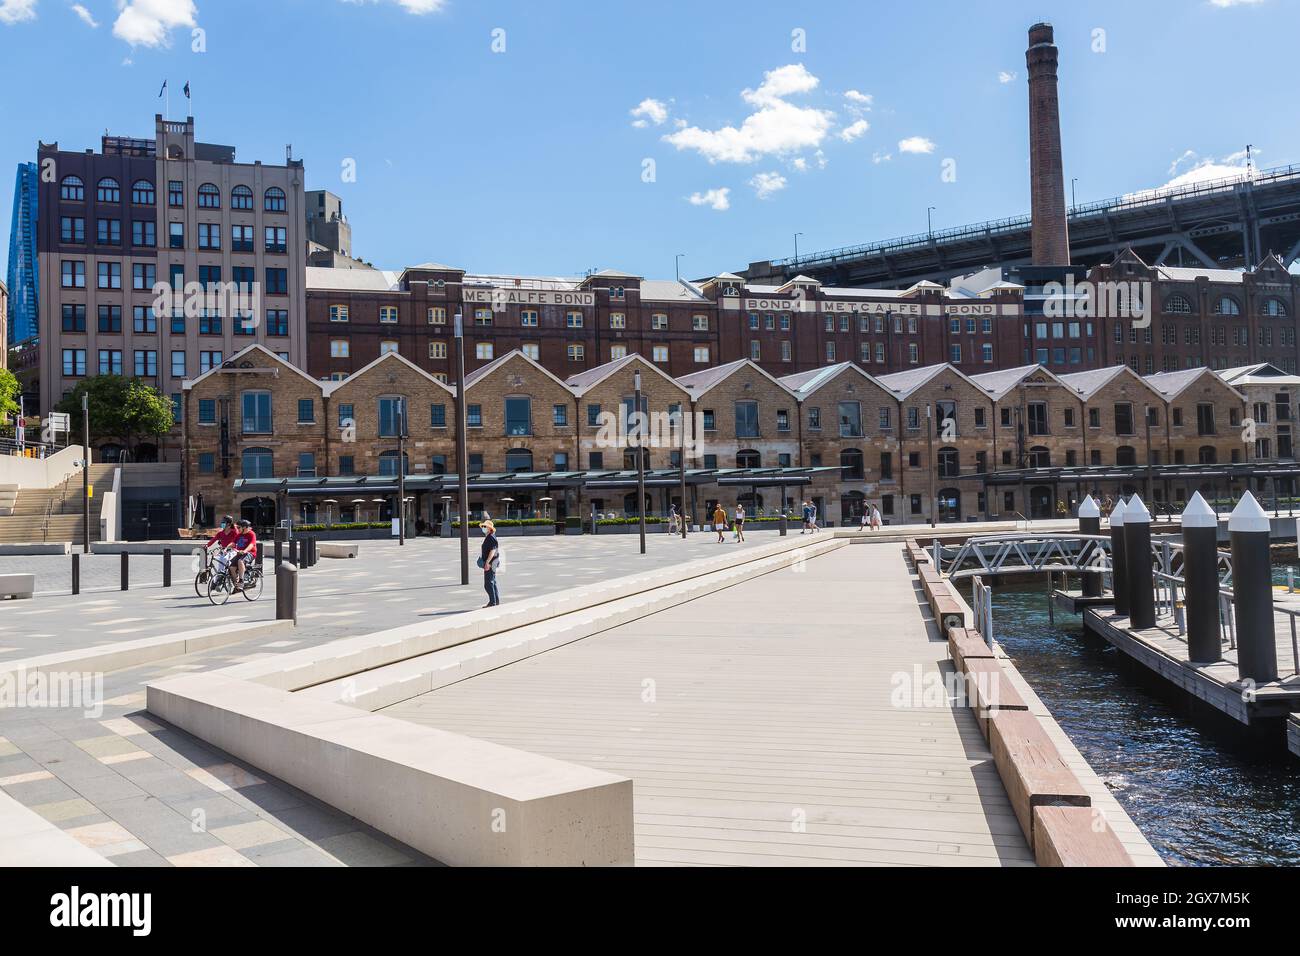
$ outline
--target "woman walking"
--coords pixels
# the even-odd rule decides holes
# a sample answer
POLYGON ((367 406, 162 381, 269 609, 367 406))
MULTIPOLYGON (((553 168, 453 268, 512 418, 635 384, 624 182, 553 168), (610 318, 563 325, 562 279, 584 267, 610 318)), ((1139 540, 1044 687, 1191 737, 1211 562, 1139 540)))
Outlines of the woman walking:
POLYGON ((715 506, 713 514, 713 520, 717 536, 717 543, 725 543, 724 533, 726 526, 726 515, 719 502, 715 506))
POLYGON ((871 507, 871 519, 870 524, 873 531, 881 529, 882 523, 882 517, 878 508, 873 504, 871 507))
POLYGON ((499 544, 496 536, 494 523, 490 520, 483 520, 481 526, 484 537, 481 549, 481 555, 478 563, 484 572, 484 585, 489 601, 482 607, 490 607, 500 605, 500 600, 496 574, 500 561, 499 544))
POLYGON ((743 528, 745 519, 745 511, 742 505, 738 503, 735 512, 735 540, 739 543, 744 542, 743 528))

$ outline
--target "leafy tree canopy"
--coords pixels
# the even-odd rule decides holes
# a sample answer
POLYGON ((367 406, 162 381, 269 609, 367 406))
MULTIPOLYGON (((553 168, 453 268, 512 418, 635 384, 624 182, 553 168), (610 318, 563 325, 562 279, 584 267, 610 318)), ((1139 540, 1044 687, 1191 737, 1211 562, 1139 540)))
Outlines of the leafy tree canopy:
POLYGON ((175 423, 171 401, 154 388, 137 379, 121 375, 103 374, 82 380, 57 406, 57 411, 69 413, 71 420, 71 439, 76 441, 82 430, 81 409, 82 395, 87 393, 91 439, 115 438, 129 451, 141 438, 161 436, 170 431, 175 423))

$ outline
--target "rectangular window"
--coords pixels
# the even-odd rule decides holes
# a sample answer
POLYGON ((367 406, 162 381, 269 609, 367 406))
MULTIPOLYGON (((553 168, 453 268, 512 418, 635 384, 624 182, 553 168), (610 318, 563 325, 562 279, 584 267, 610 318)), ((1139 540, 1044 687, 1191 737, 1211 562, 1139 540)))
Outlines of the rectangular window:
POLYGON ((626 329, 626 317, 624 313, 610 313, 610 328, 615 329, 626 329))
POLYGON ((614 344, 610 346, 610 355, 609 357, 611 361, 626 357, 627 353, 627 346, 622 344, 614 344))
POLYGON ((566 350, 567 357, 571 361, 583 361, 585 358, 585 346, 579 342, 567 345, 566 350))
POLYGON ((521 345, 521 350, 526 357, 534 361, 539 361, 540 349, 538 343, 525 343, 521 345))
POLYGON ((64 376, 73 377, 86 376, 86 349, 62 349, 62 367, 64 376))
MULTIPOLYGON (((395 438, 405 431, 403 398, 396 396, 381 396, 378 400, 378 433, 380 437, 395 438)), ((472 410, 477 406, 470 406, 472 410)))
POLYGON ((861 411, 859 402, 840 402, 838 406, 840 437, 862 437, 861 411))
POLYGON ((1117 403, 1114 405, 1115 429, 1117 435, 1134 435, 1133 406, 1127 403, 1117 403))
POLYGON ((221 246, 221 227, 219 223, 198 223, 198 248, 208 250, 219 250, 221 246))
POLYGON ((489 342, 478 342, 475 346, 475 354, 477 359, 482 360, 489 360, 493 359, 493 343, 489 342))
POLYGON ((300 424, 315 424, 314 399, 308 398, 300 398, 297 404, 297 422, 300 424))
POLYGON ((692 318, 694 331, 701 332, 707 332, 709 328, 709 319, 707 315, 694 315, 692 318))
POLYGON ((566 314, 566 324, 568 328, 582 328, 584 319, 583 313, 579 312, 571 311, 566 314))
POLYGON ((708 346, 698 346, 694 348, 694 360, 696 364, 709 364, 710 358, 710 351, 708 346))
POLYGON ((760 341, 755 339, 750 341, 750 359, 755 362, 759 362, 761 359, 761 346, 760 341))
POLYGON ((736 401, 735 406, 735 434, 737 438, 745 437, 746 438, 759 437, 759 426, 758 403, 754 401, 736 401))
POLYGON ((198 405, 198 422, 201 424, 216 424, 216 403, 215 399, 200 399, 198 405))
POLYGON ((341 455, 339 459, 338 474, 341 476, 350 476, 355 474, 354 456, 348 455, 341 455))
POLYGON ((398 322, 398 308, 395 306, 381 306, 379 309, 379 321, 382 323, 394 324, 398 322))
POLYGON ((260 391, 256 392, 245 392, 242 396, 242 433, 247 434, 272 434, 272 397, 270 392, 260 391))
POLYGON ((430 358, 435 359, 447 359, 447 342, 440 340, 436 340, 429 343, 428 353, 430 358))
POLYGON ((102 333, 118 333, 122 332, 121 313, 121 306, 99 305, 98 309, 97 330, 102 333))
POLYGON ((555 404, 553 407, 553 425, 559 427, 567 426, 567 404, 555 404))
POLYGON ((477 404, 469 404, 466 409, 467 427, 482 427, 482 414, 481 405, 477 404))
POLYGON ((223 360, 222 351, 200 351, 199 355, 200 359, 200 373, 204 373, 214 368, 219 368, 223 360))
POLYGON ((121 221, 117 219, 97 219, 97 242, 102 245, 121 245, 121 221))
POLYGON ((428 324, 441 325, 446 325, 447 311, 445 307, 430 307, 427 311, 427 318, 428 324))
POLYGON ((287 269, 283 268, 266 268, 266 294, 288 295, 288 288, 287 269))
POLYGON ((350 356, 350 340, 346 339, 330 339, 330 354, 332 358, 345 358, 350 356))
POLYGON ((430 424, 432 428, 446 428, 446 405, 441 403, 431 404, 430 424))
POLYGON ((342 403, 337 406, 338 412, 338 424, 340 428, 346 428, 355 425, 354 411, 352 403, 342 403))
POLYGON ((667 314, 657 313, 652 315, 652 330, 666 330, 668 327, 668 318, 667 314))
POLYGON ((266 226, 265 231, 265 252, 270 253, 285 253, 287 249, 287 228, 282 226, 266 226))
POLYGON ((175 208, 180 208, 184 206, 184 186, 182 181, 169 181, 168 188, 168 206, 175 208))
POLYGON ((821 411, 820 407, 810 407, 808 410, 808 424, 810 430, 820 430, 822 426, 821 423, 821 411))
POLYGON ((82 244, 85 240, 85 219, 81 217, 61 217, 60 224, 60 242, 82 244))
POLYGON ((121 375, 123 370, 122 365, 122 352, 119 350, 99 350, 98 356, 99 370, 99 374, 110 374, 121 375))
POLYGON ((231 230, 232 238, 231 247, 232 251, 250 253, 254 251, 253 229, 252 225, 234 225, 231 230))
MULTIPOLYGON (((288 325, 288 310, 278 309, 267 309, 266 314, 266 330, 268 336, 288 336, 289 332, 288 325)), ((246 331, 251 334, 253 330, 250 325, 246 331)), ((240 326, 245 323, 236 323, 240 326)))
POLYGON ((524 327, 538 327, 538 312, 534 310, 522 310, 520 314, 520 324, 524 327))
POLYGON ((183 249, 185 244, 184 239, 184 224, 180 222, 170 222, 168 226, 169 248, 176 249, 183 249))
POLYGON ((601 410, 601 405, 597 404, 587 404, 587 423, 588 427, 598 427, 601 410))
POLYGON ((171 374, 173 378, 183 378, 186 374, 186 353, 182 350, 173 350, 171 353, 171 374))
POLYGON ((506 397, 505 402, 505 415, 506 435, 510 437, 531 435, 531 400, 526 397, 506 397))

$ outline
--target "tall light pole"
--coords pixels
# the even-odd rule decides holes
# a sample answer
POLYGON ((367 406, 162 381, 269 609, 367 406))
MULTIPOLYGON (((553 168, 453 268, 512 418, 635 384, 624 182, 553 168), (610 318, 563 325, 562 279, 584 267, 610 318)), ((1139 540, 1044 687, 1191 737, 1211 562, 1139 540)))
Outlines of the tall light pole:
POLYGON ((1078 180, 1077 176, 1071 179, 1071 211, 1073 211, 1077 208, 1076 187, 1078 180))
POLYGON ((926 412, 927 454, 929 461, 928 471, 929 475, 929 499, 931 515, 931 528, 936 527, 937 515, 937 497, 935 489, 935 478, 936 464, 933 453, 933 434, 934 430, 932 418, 932 406, 927 402, 926 412))
POLYGON ((465 390, 463 321, 461 313, 457 312, 454 318, 454 334, 456 358, 457 404, 457 453, 458 475, 458 502, 460 520, 461 583, 466 586, 469 582, 469 525, 467 480, 468 476, 467 445, 466 434, 467 428, 465 390))
POLYGON ((685 404, 683 400, 678 404, 679 444, 679 472, 680 494, 679 514, 680 530, 683 540, 687 535, 686 500, 686 433, 685 404))
POLYGON ((646 527, 643 444, 644 419, 642 415, 641 380, 641 373, 638 368, 634 373, 634 418, 637 423, 636 430, 635 452, 637 463, 637 480, 640 544, 640 553, 644 555, 646 551, 646 527))
POLYGON ((90 452, 88 403, 88 391, 83 391, 81 398, 83 421, 83 544, 83 553, 90 554, 90 498, 89 475, 90 452))
POLYGON ((407 419, 405 401, 404 397, 398 399, 398 467, 399 471, 397 500, 398 508, 399 546, 405 546, 405 521, 406 517, 405 496, 405 443, 407 427, 407 419))
POLYGON ((684 254, 677 254, 675 257, 675 272, 677 280, 680 282, 680 259, 686 255, 684 254))
POLYGON ((794 235, 794 265, 798 265, 799 258, 798 245, 798 239, 803 233, 797 231, 794 235))
POLYGON ((927 235, 932 238, 932 213, 938 207, 930 206, 927 209, 927 235))

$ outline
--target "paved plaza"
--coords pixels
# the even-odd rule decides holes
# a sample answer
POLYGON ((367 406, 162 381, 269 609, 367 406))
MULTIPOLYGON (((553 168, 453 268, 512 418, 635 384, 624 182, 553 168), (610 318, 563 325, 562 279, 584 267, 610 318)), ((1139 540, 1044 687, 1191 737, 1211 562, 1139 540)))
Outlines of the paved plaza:
MULTIPOLYGON (((299 625, 290 639, 256 639, 103 675, 103 712, 89 717, 79 708, 0 708, 0 789, 119 865, 428 865, 432 860, 261 772, 242 766, 189 735, 150 719, 144 712, 146 683, 182 673, 213 669, 354 634, 365 633, 480 607, 484 599, 478 569, 471 567, 471 585, 460 587, 457 542, 423 538, 401 547, 390 541, 363 542, 358 560, 324 560, 301 574, 299 625)), ((220 608, 196 597, 178 562, 174 588, 37 596, 29 601, 0 603, 0 662, 210 626, 227 621, 271 620, 275 615, 273 590, 251 605, 237 598, 220 608)), ((504 601, 518 599, 775 540, 772 534, 752 534, 748 543, 718 545, 711 534, 693 534, 685 541, 662 534, 649 537, 647 556, 639 555, 637 535, 502 539, 508 567, 501 577, 504 601)), ((0 558, 0 571, 57 559, 0 558)), ((118 557, 99 554, 87 562, 105 562, 116 575, 118 557)), ((140 560, 155 563, 161 577, 161 557, 140 560)))

